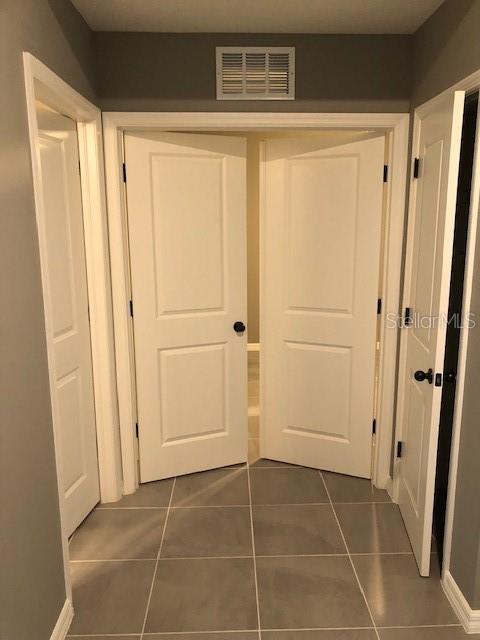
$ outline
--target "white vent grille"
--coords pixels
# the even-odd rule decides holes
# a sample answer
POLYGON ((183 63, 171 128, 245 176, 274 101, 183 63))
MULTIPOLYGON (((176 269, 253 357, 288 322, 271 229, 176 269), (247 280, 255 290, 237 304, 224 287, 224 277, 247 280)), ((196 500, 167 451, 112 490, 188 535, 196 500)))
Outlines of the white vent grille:
POLYGON ((295 48, 273 47, 266 48, 250 47, 238 48, 232 47, 217 47, 216 52, 217 84, 217 100, 292 100, 295 96, 295 48))

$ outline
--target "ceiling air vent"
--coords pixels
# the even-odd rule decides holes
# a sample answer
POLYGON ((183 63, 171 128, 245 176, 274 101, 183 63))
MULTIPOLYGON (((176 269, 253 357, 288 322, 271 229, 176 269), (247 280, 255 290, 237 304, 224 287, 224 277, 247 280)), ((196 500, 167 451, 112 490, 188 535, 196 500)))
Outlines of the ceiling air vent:
POLYGON ((295 96, 295 48, 269 47, 264 48, 254 47, 216 47, 217 100, 293 100, 295 96))

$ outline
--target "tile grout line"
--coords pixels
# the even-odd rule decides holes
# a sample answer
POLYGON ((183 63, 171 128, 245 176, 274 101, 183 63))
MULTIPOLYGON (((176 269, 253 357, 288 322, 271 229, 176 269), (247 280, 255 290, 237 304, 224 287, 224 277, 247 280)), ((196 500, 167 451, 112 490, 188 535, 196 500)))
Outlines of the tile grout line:
POLYGON ((171 507, 174 491, 176 483, 176 477, 175 477, 172 484, 172 487, 168 506, 164 524, 160 543, 158 551, 150 589, 147 601, 146 609, 142 627, 140 635, 140 640, 143 640, 145 631, 145 628, 149 610, 157 572, 160 556, 162 549, 166 531, 171 507))
MULTIPOLYGON (((227 508, 248 508, 250 504, 227 504, 225 505, 206 505, 172 506, 171 510, 186 509, 227 508)), ((111 511, 118 510, 122 511, 133 510, 168 510, 168 506, 133 506, 131 507, 97 507, 95 511, 111 511)), ((326 506, 330 504, 328 501, 326 502, 289 503, 270 503, 256 504, 255 507, 278 507, 291 506, 295 507, 310 506, 326 506)), ((369 506, 373 504, 393 504, 395 503, 384 501, 378 501, 376 502, 338 502, 339 505, 350 505, 369 506)))
POLYGON ((250 470, 250 466, 247 459, 247 477, 249 498, 250 518, 251 532, 252 548, 253 560, 254 576, 255 586, 256 600, 257 614, 258 632, 258 636, 259 640, 261 640, 262 635, 261 630, 260 610, 259 599, 258 584, 257 571, 256 558, 255 543, 254 532, 253 517, 252 496, 251 487, 250 470))
MULTIPOLYGON (((244 559, 263 558, 319 557, 378 556, 390 556, 405 555, 412 556, 413 552, 367 552, 365 553, 321 553, 299 554, 265 554, 245 555, 223 556, 214 555, 204 556, 167 556, 158 558, 159 562, 165 561, 182 560, 198 560, 221 559, 244 559)), ((157 557, 146 557, 144 558, 96 558, 71 560, 70 563, 74 564, 102 562, 147 562, 156 561, 157 557)))
POLYGON ((377 640, 381 640, 372 612, 369 605, 364 591, 361 584, 354 564, 341 526, 325 480, 322 472, 318 471, 322 481, 334 515, 338 527, 344 544, 348 555, 349 560, 359 588, 364 600, 367 609, 376 634, 377 640))

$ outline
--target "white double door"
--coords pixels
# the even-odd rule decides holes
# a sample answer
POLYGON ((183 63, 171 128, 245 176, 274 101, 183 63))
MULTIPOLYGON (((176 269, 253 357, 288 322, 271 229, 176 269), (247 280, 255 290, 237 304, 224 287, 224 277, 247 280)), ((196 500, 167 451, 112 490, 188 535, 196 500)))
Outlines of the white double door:
POLYGON ((69 536, 100 499, 93 382, 82 203, 77 132, 76 122, 38 103, 37 111, 43 208, 43 215, 39 228, 43 248, 42 263, 45 303, 48 308, 47 339, 52 360, 49 364, 51 369, 51 389, 56 438, 56 452, 62 472, 65 527, 69 536))
MULTIPOLYGON (((127 196, 133 306, 141 482, 246 461, 247 452, 247 334, 234 331, 234 322, 246 322, 246 140, 240 137, 150 132, 125 135, 127 196)), ((366 477, 370 475, 377 299, 383 183, 384 139, 378 138, 322 149, 322 143, 304 138, 266 142, 263 225, 261 254, 264 297, 262 301, 263 401, 261 409, 264 457, 366 477)))

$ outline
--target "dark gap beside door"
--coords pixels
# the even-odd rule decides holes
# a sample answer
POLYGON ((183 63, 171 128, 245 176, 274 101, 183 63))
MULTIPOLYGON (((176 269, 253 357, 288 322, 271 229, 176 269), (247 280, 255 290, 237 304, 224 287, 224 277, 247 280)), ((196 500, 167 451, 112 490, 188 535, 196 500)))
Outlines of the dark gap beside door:
POLYGON ((440 420, 434 502, 433 531, 438 549, 440 563, 442 564, 445 521, 454 409, 456 385, 456 378, 460 336, 465 263, 469 218, 470 202, 478 103, 478 93, 466 96, 462 132, 455 223, 448 317, 456 320, 449 323, 447 330, 440 420))

